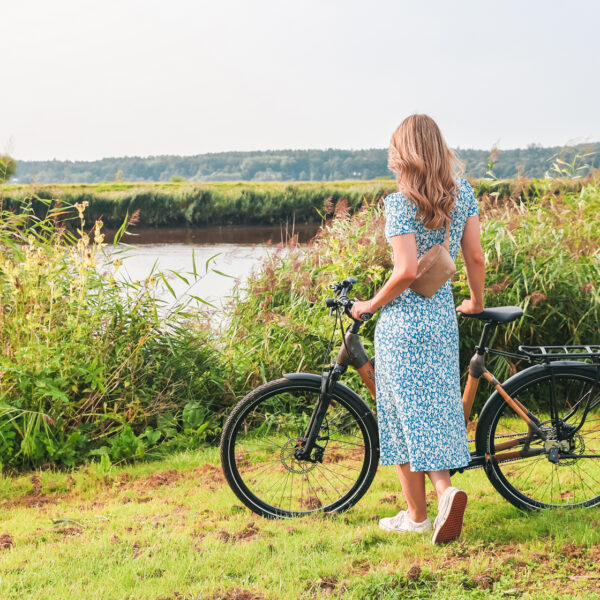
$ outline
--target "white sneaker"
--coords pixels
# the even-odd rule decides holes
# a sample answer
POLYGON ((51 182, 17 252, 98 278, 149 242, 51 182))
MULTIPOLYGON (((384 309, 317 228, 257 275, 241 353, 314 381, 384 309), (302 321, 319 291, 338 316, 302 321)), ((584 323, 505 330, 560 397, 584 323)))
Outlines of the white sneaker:
POLYGON ((432 543, 437 544, 445 543, 457 539, 460 535, 462 530, 464 514, 467 503, 467 493, 460 489, 455 487, 450 487, 445 490, 440 498, 438 505, 438 514, 434 521, 434 531, 432 543))
POLYGON ((417 523, 411 520, 406 509, 394 516, 380 519, 379 523, 379 527, 387 531, 406 532, 413 532, 424 533, 432 530, 432 525, 430 519, 426 518, 423 522, 417 523))

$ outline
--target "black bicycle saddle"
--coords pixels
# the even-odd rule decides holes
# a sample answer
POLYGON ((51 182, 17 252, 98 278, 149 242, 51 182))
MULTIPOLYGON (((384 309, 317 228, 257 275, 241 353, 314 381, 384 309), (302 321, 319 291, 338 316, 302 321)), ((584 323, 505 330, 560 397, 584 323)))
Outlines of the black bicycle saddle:
POLYGON ((517 306, 501 306, 503 307, 488 308, 483 310, 482 312, 473 314, 459 313, 463 318, 476 318, 485 321, 500 323, 504 323, 509 322, 521 317, 523 314, 523 310, 517 306))

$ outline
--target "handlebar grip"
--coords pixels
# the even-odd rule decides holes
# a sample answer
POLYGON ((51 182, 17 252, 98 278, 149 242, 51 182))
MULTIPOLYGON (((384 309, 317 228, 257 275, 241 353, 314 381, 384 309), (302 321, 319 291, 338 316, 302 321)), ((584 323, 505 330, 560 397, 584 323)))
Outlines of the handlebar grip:
POLYGON ((327 298, 326 301, 326 306, 330 308, 335 306, 336 304, 336 303, 335 299, 331 298, 327 298))
POLYGON ((373 314, 374 313, 362 313, 360 316, 360 317, 362 321, 366 321, 372 318, 373 314))

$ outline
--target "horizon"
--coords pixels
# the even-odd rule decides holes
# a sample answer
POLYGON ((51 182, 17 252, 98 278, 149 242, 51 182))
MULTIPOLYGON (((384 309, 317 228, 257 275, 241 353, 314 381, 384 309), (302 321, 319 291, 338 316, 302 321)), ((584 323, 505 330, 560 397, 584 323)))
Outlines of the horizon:
MULTIPOLYGON (((88 163, 119 159, 146 159, 166 157, 175 157, 186 158, 198 156, 224 154, 250 154, 275 152, 324 152, 328 151, 357 152, 375 150, 386 150, 386 147, 347 148, 335 147, 328 147, 326 148, 283 148, 256 150, 228 150, 190 154, 161 154, 139 155, 123 155, 105 156, 93 159, 60 159, 56 158, 44 159, 24 159, 12 156, 17 162, 83 162, 88 163)), ((457 152, 462 151, 491 152, 495 149, 499 152, 506 152, 518 150, 526 150, 532 148, 539 148, 548 149, 561 148, 565 149, 588 145, 600 144, 600 141, 586 141, 570 142, 560 145, 544 145, 533 143, 523 146, 504 148, 499 148, 494 145, 490 148, 454 147, 450 149, 457 152)))

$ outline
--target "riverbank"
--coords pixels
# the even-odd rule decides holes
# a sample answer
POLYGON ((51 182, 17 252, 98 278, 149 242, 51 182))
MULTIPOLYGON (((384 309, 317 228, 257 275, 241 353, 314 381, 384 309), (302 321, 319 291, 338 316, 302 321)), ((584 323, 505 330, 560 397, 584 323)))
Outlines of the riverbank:
MULTIPOLYGON (((89 223, 101 218, 107 227, 118 228, 126 216, 135 215, 135 221, 142 227, 199 227, 241 225, 283 225, 290 229, 295 225, 306 223, 318 224, 337 213, 354 212, 365 204, 375 203, 388 194, 396 191, 396 182, 390 179, 383 178, 368 181, 294 182, 139 183, 113 182, 94 184, 36 185, 4 185, 2 194, 5 209, 21 211, 25 200, 39 216, 46 214, 49 205, 36 199, 52 200, 54 205, 88 202, 86 214, 89 223)), ((577 192, 591 178, 582 179, 543 180, 519 178, 510 180, 479 179, 471 182, 479 199, 492 198, 497 202, 509 200, 530 201, 545 195, 559 196, 568 192, 577 192)))

